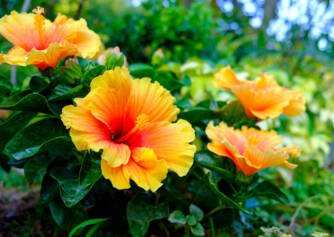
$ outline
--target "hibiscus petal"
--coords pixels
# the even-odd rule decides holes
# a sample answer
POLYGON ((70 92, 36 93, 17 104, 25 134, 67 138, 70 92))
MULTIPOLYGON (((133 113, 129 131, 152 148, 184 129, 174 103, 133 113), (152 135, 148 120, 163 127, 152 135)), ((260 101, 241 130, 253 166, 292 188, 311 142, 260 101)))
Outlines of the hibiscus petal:
POLYGON ((101 168, 102 174, 105 178, 110 180, 113 186, 114 187, 121 190, 130 188, 130 180, 129 175, 127 171, 124 166, 113 168, 108 165, 107 161, 103 160, 101 160, 101 168))
POLYGON ((304 112, 306 108, 305 105, 305 99, 303 93, 300 91, 291 91, 291 94, 292 98, 287 106, 284 108, 283 113, 288 116, 296 116, 304 112))
POLYGON ((122 133, 122 130, 127 130, 124 128, 124 124, 127 124, 129 130, 134 126, 134 121, 128 118, 125 119, 125 113, 128 100, 132 86, 132 80, 129 73, 127 69, 116 68, 115 70, 106 71, 104 74, 92 80, 91 85, 91 92, 87 95, 85 99, 92 114, 98 119, 103 122, 109 127, 110 131, 113 135, 118 135, 122 133))
POLYGON ((180 110, 174 105, 175 99, 168 90, 164 88, 157 82, 151 83, 151 79, 147 78, 142 79, 135 79, 133 82, 133 88, 129 99, 128 110, 128 116, 132 119, 136 119, 139 114, 146 114, 151 122, 168 121, 175 121, 176 117, 180 110))
POLYGON ((0 63, 7 62, 5 63, 22 66, 26 66, 27 65, 26 62, 27 56, 26 58, 27 51, 22 48, 18 46, 14 46, 8 53, 9 54, 1 54, 2 60, 0 58, 0 63))
POLYGON ((193 163, 193 159, 196 149, 195 145, 189 144, 191 142, 195 139, 195 133, 192 127, 186 120, 180 120, 173 124, 170 124, 166 122, 155 123, 151 124, 141 131, 141 146, 146 147, 152 148, 157 156, 159 160, 165 160, 169 169, 175 172, 180 176, 186 175, 193 163))
POLYGON ((70 105, 63 108, 61 116, 61 120, 62 120, 67 129, 71 128, 70 134, 73 142, 76 146, 78 150, 94 149, 93 150, 98 152, 101 146, 98 143, 102 141, 110 141, 110 134, 108 128, 101 122, 94 117, 86 107, 83 99, 75 99, 77 106, 70 105))
POLYGON ((160 187, 162 186, 162 181, 166 178, 168 170, 166 162, 163 160, 158 160, 156 155, 154 151, 149 148, 142 147, 140 148, 135 148, 132 152, 132 156, 133 160, 130 160, 126 167, 127 171, 132 180, 140 187, 146 190, 156 191, 160 187))
POLYGON ((27 63, 28 65, 32 64, 37 66, 43 70, 47 67, 55 67, 58 62, 62 59, 68 56, 76 55, 78 51, 77 50, 72 44, 66 43, 53 43, 49 45, 47 49, 43 50, 36 50, 35 48, 30 51, 27 55, 27 63))
POLYGON ((108 142, 102 142, 97 145, 103 150, 103 152, 101 158, 106 161, 110 167, 118 167, 124 164, 127 164, 129 160, 131 153, 129 147, 125 144, 117 144, 110 141, 106 141, 108 142))
POLYGON ((217 87, 223 89, 229 90, 230 91, 233 86, 241 84, 241 81, 238 80, 236 75, 235 74, 232 70, 230 66, 223 68, 218 72, 214 75, 214 77, 213 84, 217 87))

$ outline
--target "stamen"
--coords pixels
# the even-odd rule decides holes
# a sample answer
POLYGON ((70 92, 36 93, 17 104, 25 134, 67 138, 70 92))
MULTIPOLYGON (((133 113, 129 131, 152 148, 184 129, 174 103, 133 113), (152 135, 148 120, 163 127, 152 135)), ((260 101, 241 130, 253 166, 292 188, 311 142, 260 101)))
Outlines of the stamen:
POLYGON ((149 119, 148 115, 144 114, 141 114, 137 116, 135 123, 136 123, 134 127, 127 133, 121 137, 115 140, 115 142, 120 143, 122 143, 127 140, 134 134, 138 131, 140 131, 144 129, 149 123, 149 119))
POLYGON ((46 11, 43 10, 45 9, 39 6, 37 8, 33 9, 33 13, 40 14, 42 14, 46 11))
POLYGON ((43 35, 44 31, 44 21, 45 19, 43 15, 40 14, 43 13, 44 13, 44 8, 38 7, 32 11, 37 14, 34 17, 34 23, 35 27, 38 32, 40 42, 39 49, 44 49, 44 39, 43 35))

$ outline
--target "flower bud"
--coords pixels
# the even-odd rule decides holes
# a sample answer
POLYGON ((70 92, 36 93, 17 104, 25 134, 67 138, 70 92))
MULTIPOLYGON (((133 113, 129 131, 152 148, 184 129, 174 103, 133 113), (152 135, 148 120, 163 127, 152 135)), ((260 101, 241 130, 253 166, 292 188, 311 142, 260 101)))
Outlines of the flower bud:
POLYGON ((106 65, 107 60, 108 56, 112 56, 112 54, 115 54, 118 60, 123 54, 123 67, 127 67, 127 60, 123 53, 121 52, 119 47, 117 46, 113 48, 109 48, 103 51, 98 58, 97 61, 100 65, 106 65))

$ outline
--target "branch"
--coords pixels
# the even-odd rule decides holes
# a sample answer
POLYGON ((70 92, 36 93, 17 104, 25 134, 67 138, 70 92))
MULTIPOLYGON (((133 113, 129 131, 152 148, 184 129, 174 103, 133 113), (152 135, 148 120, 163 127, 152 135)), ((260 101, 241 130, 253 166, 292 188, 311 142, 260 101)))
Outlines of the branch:
POLYGON ((291 219, 290 224, 288 228, 289 229, 289 233, 293 234, 293 228, 295 224, 296 219, 300 211, 306 203, 313 199, 317 198, 320 196, 316 195, 314 196, 313 196, 307 199, 302 203, 299 205, 291 219))
POLYGON ((74 19, 79 19, 80 18, 83 7, 85 0, 81 0, 80 2, 79 0, 79 4, 76 14, 74 15, 74 19))

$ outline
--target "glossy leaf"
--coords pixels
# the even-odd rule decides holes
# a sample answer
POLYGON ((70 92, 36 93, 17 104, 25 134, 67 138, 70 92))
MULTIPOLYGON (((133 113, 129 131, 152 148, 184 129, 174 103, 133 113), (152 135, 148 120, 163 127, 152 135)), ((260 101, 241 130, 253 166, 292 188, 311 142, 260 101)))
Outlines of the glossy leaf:
POLYGON ((128 203, 127 208, 127 218, 129 226, 130 231, 133 237, 140 237, 144 236, 148 229, 150 222, 154 220, 161 219, 167 217, 169 212, 167 203, 162 203, 158 205, 152 205, 150 201, 143 196, 136 196, 128 203))
POLYGON ((50 83, 50 79, 41 75, 35 75, 31 77, 29 84, 30 89, 34 92, 40 92, 44 90, 48 87, 50 83))
POLYGON ((258 184, 253 188, 251 196, 262 197, 273 199, 278 201, 280 202, 289 200, 288 199, 288 198, 285 193, 284 193, 276 186, 270 182, 268 181, 264 181, 258 184))
POLYGON ((27 92, 18 92, 20 93, 15 93, 12 95, 6 100, 0 103, 0 109, 14 110, 18 110, 32 112, 51 113, 53 112, 48 103, 45 97, 39 94, 27 94, 27 92))
POLYGON ((46 153, 45 153, 35 156, 27 161, 24 166, 24 173, 27 179, 30 183, 40 180, 46 173, 48 165, 52 162, 53 158, 46 153))
POLYGON ((248 214, 249 214, 249 211, 247 210, 238 203, 236 202, 225 194, 220 191, 218 187, 216 182, 210 177, 208 178, 210 187, 213 192, 222 200, 226 202, 226 204, 230 206, 238 209, 248 214))
POLYGON ((9 95, 12 90, 12 84, 11 84, 9 79, 5 78, 6 77, 0 74, 0 99, 2 96, 6 96, 9 95))
POLYGON ((49 209, 52 217, 56 224, 64 230, 68 231, 68 232, 75 226, 79 224, 83 220, 87 218, 87 214, 88 213, 83 210, 71 208, 66 208, 60 200, 57 197, 49 203, 49 209))
POLYGON ((54 197, 58 190, 58 185, 56 181, 52 178, 50 176, 48 172, 44 177, 41 185, 40 198, 40 200, 44 203, 49 203, 53 198, 54 197))
POLYGON ((84 86, 89 87, 90 85, 91 80, 100 75, 102 75, 105 69, 105 67, 101 65, 95 64, 91 62, 90 62, 85 66, 84 71, 84 73, 82 79, 82 84, 83 82, 84 86))
POLYGON ((101 162, 100 157, 97 158, 92 155, 91 154, 85 154, 87 155, 83 158, 79 174, 79 179, 80 185, 88 185, 96 183, 101 177, 102 175, 100 165, 101 162))
POLYGON ((36 113, 32 112, 15 112, 11 114, 9 118, 2 122, 0 122, 0 135, 1 133, 0 140, 0 150, 2 151, 7 142, 18 132, 25 127, 26 124, 29 123, 32 118, 35 117, 36 113))
POLYGON ((192 108, 187 111, 181 112, 178 117, 182 119, 184 119, 192 123, 199 122, 204 121, 202 120, 214 119, 215 117, 213 111, 209 109, 200 107, 194 107, 196 108, 192 108))
POLYGON ((191 226, 190 229, 193 235, 194 234, 196 236, 204 236, 205 234, 203 226, 199 223, 196 223, 196 225, 191 226))
POLYGON ((192 203, 189 207, 190 214, 198 221, 202 220, 204 216, 204 214, 202 210, 197 206, 193 204, 192 203))
POLYGON ((180 224, 184 225, 186 222, 186 218, 184 214, 179 210, 177 210, 175 211, 170 214, 168 218, 169 222, 174 223, 180 224))
POLYGON ((195 225, 197 222, 196 218, 192 215, 187 215, 186 218, 187 224, 191 226, 195 225))
POLYGON ((92 225, 99 223, 104 222, 108 220, 108 218, 95 218, 97 219, 93 219, 87 220, 74 227, 69 234, 69 237, 71 237, 82 228, 83 228, 87 226, 92 225))
POLYGON ((134 78, 141 78, 146 77, 153 78, 155 74, 153 67, 149 66, 150 65, 139 63, 135 63, 137 64, 132 64, 129 66, 129 70, 131 74, 134 78))
POLYGON ((244 125, 254 125, 256 122, 256 118, 248 118, 246 114, 242 105, 237 101, 234 101, 226 105, 217 112, 215 112, 218 118, 225 122, 227 125, 232 126, 239 128, 244 125))
POLYGON ((24 159, 32 156, 38 153, 54 148, 64 148, 69 147, 71 143, 69 138, 63 134, 65 134, 64 128, 60 120, 52 118, 47 118, 41 120, 26 127, 21 132, 17 134, 9 141, 4 150, 5 154, 18 160, 24 159))
POLYGON ((170 72, 166 71, 157 71, 155 75, 154 76, 153 81, 158 81, 162 86, 168 90, 173 91, 179 89, 183 86, 180 81, 175 78, 170 72))
POLYGON ((204 152, 197 152, 195 156, 196 161, 202 166, 211 170, 215 172, 219 175, 225 180, 232 183, 233 181, 234 183, 235 178, 234 174, 228 170, 219 167, 220 164, 218 159, 213 158, 208 154, 204 152))
POLYGON ((84 96, 87 92, 84 88, 83 85, 79 85, 73 88, 69 86, 61 84, 60 84, 56 86, 52 92, 52 93, 49 98, 50 101, 55 101, 71 99, 76 97, 80 97, 84 96))
POLYGON ((79 181, 79 177, 74 173, 62 167, 59 167, 52 169, 50 174, 52 178, 54 178, 58 183, 60 187, 60 191, 61 197, 64 203, 67 207, 71 207, 75 205, 83 199, 88 193, 91 189, 93 187, 94 183, 82 185, 80 185, 79 181))

